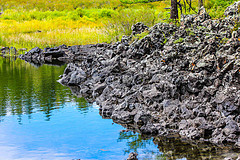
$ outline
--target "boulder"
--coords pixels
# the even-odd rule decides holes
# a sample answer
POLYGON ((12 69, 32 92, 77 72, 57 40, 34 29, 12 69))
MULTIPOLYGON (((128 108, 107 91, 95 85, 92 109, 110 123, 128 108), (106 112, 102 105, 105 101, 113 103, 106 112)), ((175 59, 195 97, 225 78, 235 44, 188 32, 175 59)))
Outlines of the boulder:
POLYGON ((231 5, 227 7, 227 8, 224 13, 225 16, 231 16, 236 15, 240 13, 240 1, 236 2, 233 2, 235 3, 231 5))

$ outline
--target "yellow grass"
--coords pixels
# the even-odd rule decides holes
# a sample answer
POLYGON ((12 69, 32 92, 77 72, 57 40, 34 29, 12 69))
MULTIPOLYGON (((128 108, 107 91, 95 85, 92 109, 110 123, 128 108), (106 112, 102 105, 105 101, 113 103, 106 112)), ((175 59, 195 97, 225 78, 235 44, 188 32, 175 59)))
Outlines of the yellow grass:
MULTIPOLYGON (((0 9, 3 8, 4 13, 0 19, 0 48, 6 46, 20 48, 27 48, 29 49, 35 47, 57 46, 62 44, 71 45, 80 45, 105 42, 109 43, 120 39, 123 34, 130 34, 132 30, 130 30, 132 23, 142 22, 150 26, 164 19, 168 19, 169 15, 169 11, 164 9, 170 7, 171 1, 167 0, 149 3, 125 4, 121 3, 120 0, 0 0, 0 9)), ((218 7, 215 0, 206 0, 205 5, 213 17, 217 15, 220 17, 224 10, 218 7)), ((197 0, 192 0, 192 5, 197 11, 197 0)), ((194 13, 192 10, 190 13, 194 13)))
POLYGON ((36 8, 40 10, 73 10, 77 8, 77 7, 88 8, 112 8, 121 4, 119 0, 0 0, 1 7, 2 5, 4 9, 19 8, 32 9, 36 8))
POLYGON ((102 24, 88 21, 79 21, 67 20, 67 21, 59 19, 55 19, 48 21, 41 21, 35 20, 29 21, 19 22, 12 20, 0 20, 0 34, 2 41, 4 41, 10 46, 14 46, 18 48, 25 47, 30 48, 34 46, 46 47, 47 46, 54 46, 64 44, 71 45, 84 44, 104 42, 110 42, 110 37, 106 34, 104 29, 102 28, 102 24))

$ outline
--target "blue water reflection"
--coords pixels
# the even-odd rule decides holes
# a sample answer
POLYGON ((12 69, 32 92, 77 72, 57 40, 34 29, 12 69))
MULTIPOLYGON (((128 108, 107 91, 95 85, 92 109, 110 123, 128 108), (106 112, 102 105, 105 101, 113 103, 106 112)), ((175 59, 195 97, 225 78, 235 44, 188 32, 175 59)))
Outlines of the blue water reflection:
MULTIPOLYGON (((4 122, 0 124, 0 159, 123 159, 127 157, 125 150, 129 150, 127 143, 132 140, 127 138, 119 140, 119 134, 123 127, 114 123, 110 120, 101 118, 98 113, 98 108, 96 105, 92 105, 86 114, 79 114, 78 106, 73 102, 67 102, 62 109, 53 111, 51 121, 46 121, 43 113, 39 112, 32 115, 32 119, 28 119, 28 115, 22 115, 22 121, 21 126, 18 122, 18 117, 10 115, 5 117, 4 122)), ((157 152, 156 146, 150 141, 143 147, 143 150, 139 147, 140 156, 145 156, 150 152, 144 153, 147 145, 149 150, 157 152)), ((134 135, 131 131, 131 135, 134 135)))
POLYGON ((5 59, 0 57, 0 160, 34 160, 45 159, 49 160, 88 159, 126 159, 129 152, 136 151, 139 153, 139 157, 152 159, 156 155, 161 154, 153 143, 152 139, 146 140, 142 140, 137 133, 129 132, 123 132, 123 127, 114 123, 109 119, 104 119, 99 115, 98 106, 88 103, 84 98, 80 98, 73 96, 69 88, 63 86, 57 82, 58 76, 63 73, 65 66, 50 66, 44 65, 40 67, 35 67, 20 60, 5 59))

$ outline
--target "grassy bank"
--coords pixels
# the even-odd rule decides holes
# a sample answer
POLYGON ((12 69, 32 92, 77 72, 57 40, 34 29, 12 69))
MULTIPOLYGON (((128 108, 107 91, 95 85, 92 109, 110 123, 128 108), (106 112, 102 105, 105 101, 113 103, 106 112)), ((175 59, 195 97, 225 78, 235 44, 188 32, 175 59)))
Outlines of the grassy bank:
MULTIPOLYGON (((95 43, 105 42, 108 43, 118 40, 123 34, 129 34, 132 24, 141 21, 151 26, 158 20, 157 14, 160 6, 167 6, 169 3, 161 2, 157 2, 153 3, 136 5, 134 4, 123 4, 119 1, 111 0, 108 5, 106 1, 98 1, 92 5, 85 2, 85 8, 79 8, 74 9, 74 2, 66 4, 66 9, 61 8, 61 3, 55 3, 54 7, 50 5, 50 9, 47 8, 35 7, 29 4, 22 3, 18 6, 11 5, 4 9, 4 14, 1 15, 0 22, 0 46, 14 46, 18 48, 31 48, 37 46, 43 47, 50 46, 54 46, 64 44, 71 45, 95 43), (102 7, 100 4, 103 2, 102 7)), ((41 1, 36 1, 38 2, 37 6, 42 6, 41 1)), ((80 6, 84 6, 82 0, 80 6)), ((5 4, 3 8, 7 6, 5 4)))
MULTIPOLYGON (((25 0, 0 0, 0 9, 4 10, 0 18, 0 47, 9 46, 13 46, 17 48, 27 48, 29 49, 37 46, 42 47, 51 46, 55 46, 63 44, 70 45, 100 43, 104 42, 109 43, 119 40, 124 35, 129 35, 131 32, 131 26, 137 22, 142 22, 149 26, 169 18, 169 13, 163 8, 170 7, 170 0, 146 3, 148 0, 84 0, 79 1, 73 0, 33 0, 29 1, 25 0)), ((222 17, 226 6, 234 2, 234 0, 226 1, 205 0, 205 6, 213 18, 217 18, 222 17)), ((193 8, 197 11, 197 1, 193 0, 193 8)), ((190 13, 194 13, 192 10, 190 13)))

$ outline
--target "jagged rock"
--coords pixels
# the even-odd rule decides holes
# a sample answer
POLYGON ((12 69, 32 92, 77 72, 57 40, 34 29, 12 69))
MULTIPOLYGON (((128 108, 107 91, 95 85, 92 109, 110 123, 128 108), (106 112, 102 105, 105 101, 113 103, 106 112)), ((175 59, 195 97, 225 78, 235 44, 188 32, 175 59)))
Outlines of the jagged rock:
POLYGON ((204 7, 201 7, 198 12, 197 17, 193 20, 201 23, 211 18, 204 7))
POLYGON ((10 48, 8 47, 4 47, 0 49, 1 53, 4 54, 10 53, 10 48))
MULTIPOLYGON (((74 63, 69 63, 59 81, 63 84, 77 89, 73 91, 92 101, 96 101, 100 107, 99 112, 103 118, 112 118, 115 122, 123 124, 131 124, 137 127, 140 132, 150 135, 168 135, 174 133, 185 139, 210 142, 217 144, 225 144, 230 143, 239 148, 240 130, 240 118, 239 114, 240 110, 240 58, 239 53, 240 43, 238 39, 239 35, 238 31, 232 33, 231 30, 235 24, 234 19, 229 17, 221 20, 211 20, 205 9, 202 7, 197 15, 184 17, 180 27, 171 24, 159 23, 148 29, 149 34, 141 39, 129 44, 128 37, 124 37, 121 42, 113 44, 103 44, 79 46, 47 48, 44 52, 36 48, 23 56, 38 59, 39 52, 41 56, 45 53, 64 52, 63 57, 74 63)), ((144 25, 139 23, 134 28, 136 33, 139 29, 143 32, 144 25)), ((55 59, 52 55, 48 55, 49 60, 55 59)))
POLYGON ((131 152, 128 157, 127 160, 138 160, 137 156, 139 155, 135 152, 131 152))
POLYGON ((149 28, 150 27, 148 27, 142 23, 140 22, 139 22, 135 24, 131 27, 132 31, 132 35, 140 34, 149 28))
POLYGON ((239 14, 240 12, 240 1, 236 2, 233 4, 227 7, 227 8, 224 13, 225 16, 232 16, 236 14, 239 14))
POLYGON ((40 54, 43 50, 38 47, 36 47, 32 49, 26 54, 32 54, 30 55, 36 54, 34 53, 40 54))
POLYGON ((231 120, 229 121, 228 121, 226 125, 223 129, 223 133, 227 136, 231 135, 232 134, 238 134, 240 130, 239 129, 238 123, 234 122, 236 121, 231 120))

